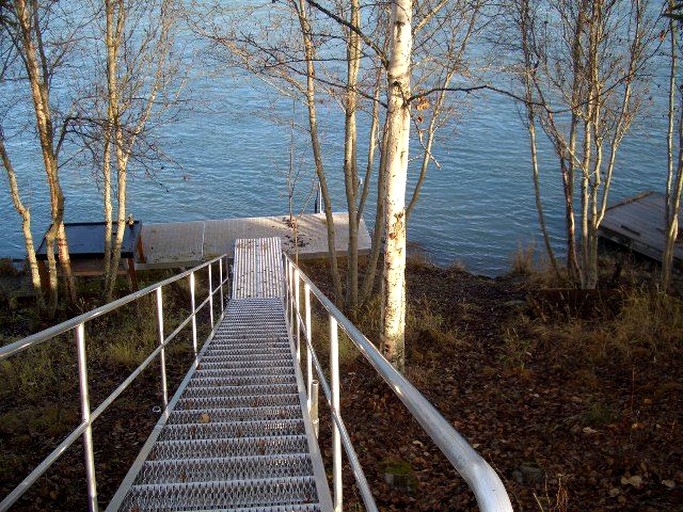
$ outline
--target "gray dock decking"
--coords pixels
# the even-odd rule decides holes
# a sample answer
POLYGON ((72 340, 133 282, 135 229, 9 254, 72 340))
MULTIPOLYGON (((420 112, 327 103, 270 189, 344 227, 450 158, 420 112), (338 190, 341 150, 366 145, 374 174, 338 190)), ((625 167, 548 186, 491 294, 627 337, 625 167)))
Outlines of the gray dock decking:
MULTIPOLYGON (((277 237, 281 239, 283 249, 291 255, 294 251, 293 230, 286 215, 279 216, 149 224, 143 224, 142 233, 142 240, 146 263, 136 263, 136 269, 174 268, 194 265, 223 253, 233 257, 234 240, 277 237)), ((298 250, 300 258, 315 258, 327 256, 327 232, 324 214, 305 214, 298 220, 298 250)), ((338 253, 346 252, 348 245, 348 213, 334 213, 335 233, 335 245, 338 253)), ((370 250, 370 238, 365 222, 361 220, 359 231, 359 250, 361 254, 370 250)))
MULTIPOLYGON (((665 213, 665 195, 655 192, 645 192, 610 207, 606 212, 599 231, 599 235, 604 238, 655 260, 661 262, 665 243, 664 221, 665 213)), ((674 252, 674 260, 678 265, 683 264, 683 244, 680 235, 674 252)))

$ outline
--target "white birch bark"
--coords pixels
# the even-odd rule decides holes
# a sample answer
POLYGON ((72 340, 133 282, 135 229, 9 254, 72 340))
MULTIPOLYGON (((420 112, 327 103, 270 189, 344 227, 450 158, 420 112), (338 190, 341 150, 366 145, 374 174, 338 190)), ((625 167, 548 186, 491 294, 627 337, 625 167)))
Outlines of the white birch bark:
POLYGON ((386 236, 383 273, 381 350, 389 361, 402 371, 405 364, 405 289, 406 243, 405 200, 409 151, 410 105, 407 100, 410 96, 410 71, 412 44, 412 0, 396 0, 392 2, 391 15, 391 33, 392 43, 389 65, 387 73, 388 85, 387 138, 385 216, 385 230, 386 236))

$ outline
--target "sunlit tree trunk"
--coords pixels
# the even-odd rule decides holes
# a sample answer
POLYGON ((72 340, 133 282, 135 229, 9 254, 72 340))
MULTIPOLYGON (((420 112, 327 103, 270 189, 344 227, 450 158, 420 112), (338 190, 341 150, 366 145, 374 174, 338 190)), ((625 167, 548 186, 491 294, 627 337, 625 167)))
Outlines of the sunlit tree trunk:
POLYGON ((30 87, 43 160, 48 182, 51 205, 52 225, 46 236, 50 282, 50 310, 55 311, 57 296, 57 271, 53 251, 56 242, 60 264, 65 281, 68 297, 72 303, 76 301, 76 289, 71 267, 70 257, 64 227, 64 197, 59 179, 57 155, 54 146, 54 131, 49 101, 49 68, 42 39, 42 30, 39 24, 40 18, 38 1, 33 0, 29 9, 25 0, 15 0, 14 5, 17 15, 21 38, 22 53, 30 87))
POLYGON ((0 133, 0 156, 4 167, 7 173, 10 187, 10 192, 13 204, 16 210, 22 218, 22 230, 24 238, 32 284, 38 308, 42 312, 45 308, 45 304, 41 287, 41 281, 31 229, 31 219, 30 210, 23 203, 21 199, 15 171, 7 152, 1 132, 0 133))
POLYGON ((412 45, 412 0, 394 0, 391 6, 391 51, 387 74, 388 90, 386 175, 385 224, 386 240, 385 244, 383 277, 381 348, 383 353, 399 370, 403 371, 405 364, 405 306, 406 230, 405 201, 409 152, 410 105, 407 100, 410 96, 410 72, 412 45))
POLYGON ((308 18, 306 0, 293 0, 298 15, 303 43, 307 74, 306 79, 306 100, 308 112, 309 130, 316 173, 322 193, 324 205, 328 243, 328 251, 336 301, 338 302, 344 297, 338 267, 338 262, 335 244, 335 230, 331 199, 323 164, 322 153, 318 130, 317 112, 315 102, 315 49, 313 44, 310 23, 308 18))
POLYGON ((665 231, 666 237, 662 260, 662 271, 661 284, 662 290, 666 291, 670 288, 676 240, 678 239, 679 227, 678 219, 681 207, 681 195, 683 191, 683 102, 678 102, 679 115, 678 124, 678 149, 677 156, 674 143, 676 100, 678 90, 678 96, 680 100, 683 82, 679 83, 677 73, 680 46, 678 26, 681 21, 672 16, 676 7, 674 0, 669 0, 669 32, 669 39, 671 47, 670 66, 667 142, 668 172, 667 171, 665 217, 665 231))
MULTIPOLYGON (((116 217, 116 237, 112 235, 113 226, 107 229, 111 250, 108 267, 106 271, 104 296, 106 301, 112 301, 121 257, 121 249, 127 226, 127 188, 128 164, 141 134, 153 113, 158 95, 166 80, 166 64, 171 51, 171 32, 175 19, 169 0, 161 0, 158 5, 158 15, 155 19, 157 33, 145 34, 149 39, 138 48, 132 49, 127 43, 131 29, 130 13, 127 8, 128 4, 120 0, 105 0, 106 31, 104 36, 107 49, 107 111, 104 172, 106 176, 109 171, 112 157, 116 168, 117 194, 116 217), (123 71, 119 70, 119 60, 122 64, 123 71), (128 122, 123 121, 125 115, 128 122)), ((112 208, 106 204, 111 197, 104 196, 105 222, 111 219, 112 208)))
POLYGON ((535 72, 528 38, 533 29, 530 25, 532 18, 530 14, 529 0, 520 0, 519 24, 524 65, 523 78, 525 94, 527 117, 527 128, 529 135, 533 185, 535 202, 539 225, 543 238, 547 256, 555 275, 559 276, 558 264, 553 250, 545 220, 542 197, 540 186, 540 177, 537 147, 536 118, 536 108, 533 90, 533 76, 535 72))
MULTIPOLYGON (((346 303, 347 309, 352 315, 357 307, 359 294, 358 283, 358 228, 359 224, 358 211, 358 190, 359 180, 357 168, 357 118, 356 114, 357 104, 357 87, 361 53, 360 38, 357 32, 349 30, 347 45, 347 83, 345 103, 344 173, 347 204, 349 218, 347 259, 348 261, 346 303)), ((351 10, 350 25, 360 29, 360 8, 358 0, 351 0, 351 10)))

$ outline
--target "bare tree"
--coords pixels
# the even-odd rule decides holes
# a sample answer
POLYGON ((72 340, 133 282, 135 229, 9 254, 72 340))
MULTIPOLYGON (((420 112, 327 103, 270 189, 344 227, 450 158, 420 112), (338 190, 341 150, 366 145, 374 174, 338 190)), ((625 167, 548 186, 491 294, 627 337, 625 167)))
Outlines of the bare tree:
MULTIPOLYGON (((69 300, 75 303, 76 291, 64 225, 64 197, 59 176, 59 155, 69 127, 69 116, 55 121, 51 95, 52 84, 56 81, 57 72, 76 43, 79 23, 67 24, 60 18, 59 23, 65 26, 61 31, 48 29, 52 15, 59 11, 60 17, 69 16, 55 3, 42 3, 35 0, 14 0, 3 5, 3 19, 2 28, 11 41, 19 57, 24 74, 21 78, 27 85, 34 114, 35 128, 38 138, 49 190, 52 224, 45 237, 47 251, 49 282, 49 298, 48 311, 52 316, 57 308, 58 291, 57 262, 55 256, 55 244, 69 300)), ((3 149, 5 167, 12 166, 6 145, 3 149)), ((21 220, 26 227, 25 209, 21 220)), ((30 245, 27 240, 27 252, 30 245)))
POLYGON ((152 115, 159 115, 169 104, 157 101, 168 84, 170 75, 169 58, 173 43, 172 32, 175 20, 173 0, 147 2, 116 0, 104 0, 105 29, 103 37, 106 49, 106 119, 101 123, 103 149, 102 153, 103 201, 105 224, 105 264, 104 295, 106 302, 112 299, 120 262, 121 248, 127 224, 127 204, 126 200, 128 165, 152 115), (114 237, 111 173, 112 165, 116 171, 116 228, 114 237))
POLYGON ((548 4, 519 1, 514 3, 519 19, 526 19, 524 25, 527 56, 523 73, 533 84, 533 91, 527 93, 526 106, 530 108, 554 147, 559 164, 564 189, 568 269, 581 288, 596 288, 598 279, 598 230, 605 213, 619 147, 640 108, 644 66, 650 56, 648 50, 652 40, 653 21, 648 16, 647 0, 608 1, 604 0, 562 0, 548 4), (582 245, 577 244, 577 221, 576 202, 579 208, 578 220, 582 245), (575 197, 575 183, 579 184, 579 196, 575 197))
POLYGON ((665 247, 662 259, 662 274, 661 283, 662 289, 666 291, 670 288, 674 256, 675 245, 679 237, 679 226, 678 219, 681 208, 681 196, 683 189, 683 82, 678 75, 678 65, 679 57, 683 51, 681 44, 681 38, 679 29, 681 22, 680 13, 682 6, 673 0, 669 0, 665 19, 668 19, 668 31, 670 47, 669 99, 668 106, 667 148, 668 166, 666 185, 665 232, 665 247), (678 107, 680 117, 676 121, 675 114, 678 107), (677 123, 678 141, 674 140, 677 123))

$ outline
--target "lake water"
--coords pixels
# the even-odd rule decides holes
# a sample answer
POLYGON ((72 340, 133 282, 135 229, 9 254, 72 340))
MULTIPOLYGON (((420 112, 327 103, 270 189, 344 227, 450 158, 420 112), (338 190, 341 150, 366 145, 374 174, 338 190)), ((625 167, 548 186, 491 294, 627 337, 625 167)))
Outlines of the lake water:
MULTIPOLYGON (((167 167, 152 179, 134 171, 129 181, 129 212, 144 223, 283 214, 287 211, 286 175, 289 164, 291 101, 276 100, 241 76, 206 77, 196 72, 186 92, 188 97, 202 100, 166 130, 166 150, 178 164, 167 167)), ((539 254, 543 249, 534 205, 527 134, 513 101, 491 93, 472 97, 469 110, 450 127, 441 131, 441 139, 434 152, 442 168, 431 169, 409 228, 409 239, 423 246, 436 264, 447 265, 457 260, 476 273, 496 275, 508 270, 510 258, 519 245, 535 244, 539 254)), ((619 154, 610 203, 648 189, 663 190, 666 170, 665 117, 653 107, 651 115, 634 127, 619 154)), ((19 137, 20 145, 7 141, 21 180, 22 192, 33 213, 33 230, 37 244, 49 222, 47 188, 35 141, 19 137)), ((61 174, 66 200, 66 222, 101 220, 101 193, 89 171, 65 166, 61 174)), ((327 166, 336 210, 344 210, 340 116, 333 106, 322 110, 323 144, 328 157, 327 166)), ((562 249, 563 214, 560 181, 556 163, 545 144, 541 156, 547 220, 555 245, 562 249)), ((19 219, 11 204, 5 172, 0 178, 0 256, 20 258, 25 254, 19 219)), ((296 167, 301 169, 300 191, 309 188, 313 175, 312 167, 297 156, 296 167)), ((663 105, 665 77, 659 77, 654 87, 656 107, 663 105)), ((305 138, 302 133, 296 136, 296 155, 304 152, 305 138)), ((300 105, 294 117, 298 123, 305 123, 300 105)), ((374 216, 370 207, 365 220, 371 228, 374 216)))

